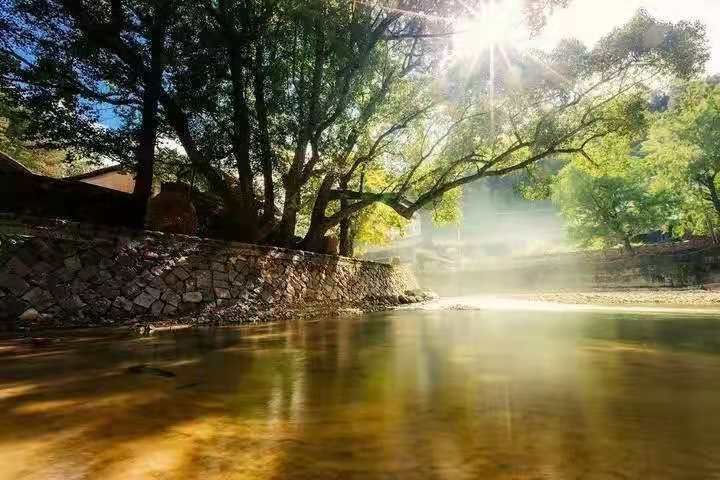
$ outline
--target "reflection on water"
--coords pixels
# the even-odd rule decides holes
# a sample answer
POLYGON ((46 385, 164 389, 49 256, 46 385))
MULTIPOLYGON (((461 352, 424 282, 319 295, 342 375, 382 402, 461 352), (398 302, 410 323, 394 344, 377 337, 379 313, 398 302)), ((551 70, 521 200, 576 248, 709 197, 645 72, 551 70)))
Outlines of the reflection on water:
POLYGON ((402 311, 392 313, 251 328, 171 332, 144 338, 115 334, 77 333, 45 346, 14 340, 0 341, 0 471, 1 479, 133 479, 137 478, 222 479, 616 479, 720 479, 720 319, 672 315, 611 314, 606 312, 402 311))

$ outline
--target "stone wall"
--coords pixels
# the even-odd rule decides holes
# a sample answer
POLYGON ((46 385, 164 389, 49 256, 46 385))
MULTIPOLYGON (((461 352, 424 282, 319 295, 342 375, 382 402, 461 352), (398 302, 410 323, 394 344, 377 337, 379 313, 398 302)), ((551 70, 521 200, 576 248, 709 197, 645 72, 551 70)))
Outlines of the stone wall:
POLYGON ((415 279, 408 268, 340 257, 155 232, 134 232, 125 230, 95 229, 79 224, 4 217, 0 219, 0 325, 6 329, 32 325, 60 327, 119 324, 154 319, 158 321, 182 317, 197 320, 212 318, 238 322, 265 320, 270 316, 306 306, 359 306, 404 303, 420 300, 415 279))

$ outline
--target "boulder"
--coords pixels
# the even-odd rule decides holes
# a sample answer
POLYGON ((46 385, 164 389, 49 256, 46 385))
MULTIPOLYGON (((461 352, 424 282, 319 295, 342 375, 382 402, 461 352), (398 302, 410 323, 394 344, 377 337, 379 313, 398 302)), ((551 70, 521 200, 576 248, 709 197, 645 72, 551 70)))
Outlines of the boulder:
POLYGON ((36 321, 40 316, 39 312, 35 309, 34 308, 30 308, 26 310, 19 316, 19 320, 25 322, 29 322, 36 321))

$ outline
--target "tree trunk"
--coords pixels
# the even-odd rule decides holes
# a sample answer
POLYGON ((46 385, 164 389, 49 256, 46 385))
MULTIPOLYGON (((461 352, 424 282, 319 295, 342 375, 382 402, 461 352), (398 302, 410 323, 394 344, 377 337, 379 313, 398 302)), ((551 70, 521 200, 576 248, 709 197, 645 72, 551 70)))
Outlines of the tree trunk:
POLYGON ((293 162, 284 180, 284 186, 285 194, 281 219, 272 236, 273 243, 279 246, 292 246, 292 240, 295 235, 295 231, 297 222, 297 216, 300 206, 301 181, 302 167, 305 161, 305 152, 308 142, 300 141, 295 151, 293 162))
POLYGON ((339 225, 339 254, 343 256, 350 257, 354 256, 354 239, 351 231, 352 229, 352 222, 350 218, 344 218, 339 225))
POLYGON ((152 194, 157 126, 158 105, 162 87, 163 62, 165 35, 165 20, 156 14, 153 23, 151 41, 151 64, 150 71, 145 75, 144 84, 142 115, 142 122, 136 154, 136 173, 134 189, 132 194, 136 211, 134 212, 135 228, 143 228, 148 200, 152 194))
POLYGON ((194 169, 207 180, 211 191, 222 198, 225 212, 225 221, 223 228, 222 236, 227 239, 236 240, 243 238, 243 226, 237 223, 242 217, 243 208, 239 199, 225 177, 207 161, 206 157, 198 149, 189 125, 187 115, 181 108, 175 100, 167 95, 162 95, 161 100, 167 114, 168 121, 175 131, 194 169))
POLYGON ((624 247, 627 253, 632 256, 635 253, 630 241, 631 240, 627 237, 625 237, 624 240, 624 247))
POLYGON ((706 179, 706 186, 709 190, 710 198, 716 212, 720 217, 720 198, 718 194, 717 188, 715 184, 715 176, 708 176, 706 179))
POLYGON ((718 241, 718 237, 716 232, 714 223, 710 217, 706 212, 705 214, 705 218, 708 229, 708 233, 709 233, 713 242, 716 246, 719 242, 718 241))
POLYGON ((313 208, 309 230, 301 244, 301 248, 310 251, 314 251, 318 252, 324 250, 324 238, 326 233, 332 225, 327 220, 325 214, 331 198, 332 186, 335 181, 335 176, 332 174, 326 174, 316 196, 313 208))
POLYGON ((238 181, 241 207, 242 211, 238 223, 242 231, 238 232, 241 240, 253 241, 257 238, 258 220, 258 214, 253 183, 253 172, 250 163, 250 136, 249 113, 244 91, 242 59, 236 47, 230 47, 230 66, 233 88, 233 152, 236 162, 238 173, 238 181))
POLYGON ((283 210, 280 222, 272 235, 272 241, 275 245, 287 247, 292 246, 297 222, 297 216, 300 205, 300 200, 299 191, 293 186, 286 185, 285 190, 285 197, 283 206, 283 210))
MULTIPOLYGON (((351 217, 344 217, 339 224, 339 254, 343 256, 350 257, 354 256, 354 236, 352 230, 352 221, 351 217)), ((346 190, 348 186, 348 176, 342 178, 339 185, 340 189, 346 190)), ((342 211, 346 209, 349 205, 347 198, 343 197, 340 201, 340 210, 342 211)), ((364 177, 364 173, 361 177, 361 181, 360 190, 363 191, 364 177)))
POLYGON ((275 202, 273 172, 273 155, 270 138, 267 107, 265 99, 264 51, 262 40, 259 40, 256 51, 254 79, 254 90, 257 116, 258 128, 259 146, 262 168, 264 191, 263 220, 264 224, 269 224, 275 222, 275 202))

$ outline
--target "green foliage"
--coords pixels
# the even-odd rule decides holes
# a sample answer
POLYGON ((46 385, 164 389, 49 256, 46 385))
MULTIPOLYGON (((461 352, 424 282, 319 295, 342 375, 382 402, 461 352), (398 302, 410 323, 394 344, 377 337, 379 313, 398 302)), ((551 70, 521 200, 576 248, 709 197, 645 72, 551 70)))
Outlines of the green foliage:
MULTIPOLYGON (((0 0, 0 88, 29 114, 23 139, 67 151, 70 155, 118 158, 127 163, 136 149, 144 96, 143 80, 151 73, 153 33, 161 21, 165 27, 159 131, 184 146, 188 156, 161 154, 157 163, 159 176, 196 172, 219 194, 249 240, 290 244, 297 229, 307 233, 303 247, 316 248, 323 235, 348 217, 357 220, 360 237, 382 241, 379 225, 391 231, 403 222, 389 215, 386 206, 407 220, 422 209, 432 208, 436 222, 459 222, 460 187, 478 179, 523 171, 546 159, 588 155, 601 139, 613 133, 633 140, 646 129, 647 86, 658 79, 692 75, 708 57, 704 29, 699 23, 658 21, 642 11, 590 50, 577 41, 563 41, 551 52, 480 49, 471 62, 448 58, 448 29, 464 11, 455 1, 421 0, 404 2, 400 10, 375 2, 301 0, 200 2, 151 0, 0 0), (111 110, 116 124, 111 129, 101 124, 106 110, 111 110), (448 22, 433 21, 440 15, 448 22)), ((529 23, 539 29, 551 7, 565 5, 566 0, 526 0, 529 23)), ((462 3, 465 9, 487 2, 478 0, 462 3)))
POLYGON ((0 94, 0 151, 10 156, 35 173, 53 177, 60 177, 72 174, 66 161, 66 156, 63 151, 38 148, 28 148, 28 144, 23 140, 25 131, 27 127, 27 120, 22 111, 14 108, 7 97, 0 94))
POLYGON ((656 188, 673 189, 681 200, 680 220, 676 228, 678 234, 692 233, 699 234, 711 234, 720 214, 720 203, 717 198, 718 178, 720 171, 720 87, 706 82, 690 82, 678 88, 669 110, 656 114, 643 148, 648 174, 652 175, 656 188))
POLYGON ((672 217, 674 199, 670 192, 662 190, 651 190, 644 179, 641 169, 632 169, 622 172, 616 170, 606 171, 598 170, 594 171, 572 164, 563 168, 553 189, 553 200, 558 206, 567 223, 569 237, 583 247, 624 245, 629 250, 633 236, 654 230, 665 228, 672 217))
POLYGON ((462 189, 453 189, 443 194, 441 198, 433 202, 432 207, 433 217, 433 223, 435 226, 454 225, 460 225, 462 221, 462 189))
POLYGON ((361 253, 371 246, 383 246, 388 244, 392 241, 404 237, 409 221, 397 214, 394 210, 387 206, 382 204, 375 204, 370 207, 365 209, 354 219, 352 235, 353 234, 357 252, 361 253))

